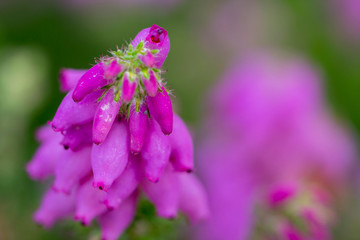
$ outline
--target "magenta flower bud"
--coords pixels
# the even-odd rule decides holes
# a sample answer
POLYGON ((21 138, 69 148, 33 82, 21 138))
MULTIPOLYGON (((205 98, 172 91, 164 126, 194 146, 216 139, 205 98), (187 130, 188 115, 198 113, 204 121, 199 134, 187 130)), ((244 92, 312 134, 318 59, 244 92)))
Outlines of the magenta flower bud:
POLYGON ((141 154, 144 162, 145 174, 149 181, 153 182, 157 182, 162 175, 165 168, 169 160, 171 149, 169 140, 167 136, 164 136, 160 129, 160 128, 156 121, 152 120, 150 122, 146 138, 145 139, 145 143, 142 149, 141 154))
POLYGON ((82 147, 87 145, 91 145, 92 143, 92 122, 90 122, 80 125, 74 125, 72 126, 68 129, 63 132, 64 136, 61 142, 61 143, 64 147, 66 149, 70 148, 71 150, 76 151, 82 147))
POLYGON ((153 97, 148 97, 147 100, 147 104, 150 112, 150 116, 154 118, 159 124, 163 133, 167 135, 171 134, 173 129, 173 115, 172 104, 167 92, 165 88, 163 87, 162 86, 162 91, 157 92, 157 95, 153 97))
POLYGON ((185 124, 180 117, 176 114, 174 114, 174 128, 173 132, 169 137, 171 145, 171 152, 170 159, 175 170, 180 171, 184 171, 189 172, 193 171, 194 166, 193 157, 193 143, 192 138, 185 124))
POLYGON ((114 180, 118 178, 124 170, 126 166, 128 161, 129 149, 128 132, 127 127, 125 121, 118 122, 116 121, 113 125, 107 137, 103 143, 99 145, 93 145, 92 150, 91 157, 91 161, 94 177, 93 186, 105 191, 108 191, 114 180))
POLYGON ((72 126, 73 125, 78 125, 86 123, 93 119, 98 103, 97 100, 101 95, 103 90, 97 91, 93 93, 88 96, 81 102, 77 103, 72 100, 71 96, 74 90, 71 90, 64 98, 59 107, 51 123, 52 126, 55 131, 63 131, 72 126))
POLYGON ((26 169, 31 178, 38 180, 44 179, 53 174, 55 169, 56 164, 59 160, 64 150, 63 148, 59 147, 62 135, 54 132, 49 126, 45 126, 40 129, 37 133, 37 138, 42 141, 41 146, 38 148, 31 161, 27 164, 26 169))
POLYGON ((143 104, 140 107, 139 112, 137 112, 134 105, 131 106, 129 118, 129 122, 130 142, 130 149, 132 153, 140 153, 144 143, 147 130, 148 118, 148 117, 145 111, 146 111, 146 106, 147 105, 143 104))
POLYGON ((155 59, 153 55, 149 50, 146 54, 147 55, 140 56, 139 58, 144 65, 149 68, 153 68, 155 65, 155 59))
POLYGON ((72 94, 72 98, 75 102, 79 102, 83 100, 86 96, 95 91, 113 82, 115 80, 111 79, 105 79, 104 76, 104 63, 98 63, 87 71, 79 80, 72 94))
POLYGON ((151 201, 155 205, 157 214, 162 217, 171 219, 176 217, 178 209, 179 201, 179 188, 178 175, 172 172, 171 168, 167 168, 164 172, 161 179, 156 183, 150 182, 146 180, 143 181, 142 184, 143 189, 146 195, 151 201))
POLYGON ((128 198, 116 209, 112 211, 109 211, 99 217, 99 223, 102 231, 102 235, 101 240, 117 240, 120 236, 130 224, 135 216, 136 210, 137 196, 137 192, 128 198))
POLYGON ((108 192, 105 198, 104 203, 109 209, 114 209, 118 208, 123 201, 131 195, 137 187, 140 180, 140 165, 139 163, 140 159, 136 159, 138 158, 130 153, 129 161, 125 170, 115 181, 108 192))
POLYGON ((67 92, 76 87, 77 84, 79 80, 87 71, 88 70, 82 69, 73 69, 63 68, 65 69, 61 69, 59 76, 60 84, 60 90, 63 92, 67 92))
POLYGON ((137 83, 134 75, 132 78, 130 75, 130 73, 125 73, 124 75, 122 89, 122 97, 125 102, 129 102, 131 101, 133 97, 137 86, 137 83))
POLYGON ((93 187, 91 179, 89 179, 79 188, 76 200, 76 209, 75 213, 74 220, 79 221, 84 225, 88 226, 95 217, 103 213, 107 210, 105 205, 101 203, 106 194, 105 192, 100 190, 93 187))
POLYGON ((75 194, 73 193, 70 195, 65 195, 61 193, 57 193, 50 189, 49 189, 43 198, 40 206, 35 213, 33 219, 39 224, 46 228, 50 228, 56 221, 67 217, 71 215, 75 208, 75 194))
POLYGON ((148 96, 152 97, 156 96, 156 95, 158 91, 157 80, 155 76, 153 71, 151 69, 149 72, 149 79, 147 79, 144 77, 142 77, 142 82, 143 82, 148 96))
POLYGON ((288 184, 286 185, 280 186, 276 186, 275 188, 271 190, 269 195, 268 198, 268 202, 271 207, 276 207, 282 204, 286 203, 287 199, 288 200, 296 194, 296 187, 297 186, 288 184))
POLYGON ((93 142, 96 144, 101 144, 106 138, 109 132, 118 113, 121 105, 121 101, 116 102, 114 99, 115 96, 113 88, 110 88, 101 101, 97 108, 94 119, 93 126, 93 142))
POLYGON ((70 194, 71 190, 78 184, 81 179, 91 172, 90 157, 90 153, 91 147, 86 147, 74 152, 70 150, 64 152, 60 159, 57 163, 55 170, 55 180, 54 184, 52 188, 58 192, 62 192, 66 194, 70 194))
POLYGON ((154 49, 159 50, 159 52, 155 54, 155 66, 160 69, 166 59, 170 49, 170 41, 166 30, 156 25, 154 25, 150 28, 144 29, 138 33, 138 34, 131 43, 135 48, 141 41, 144 41, 146 47, 150 49, 154 49))
POLYGON ((110 80, 114 78, 120 73, 122 72, 123 68, 120 64, 118 64, 117 60, 113 60, 108 66, 104 66, 104 78, 110 80))
POLYGON ((209 215, 209 208, 205 191, 202 185, 198 179, 192 174, 188 174, 180 173, 179 175, 178 173, 180 192, 179 209, 187 215, 191 222, 196 223, 200 220, 206 219, 209 215))

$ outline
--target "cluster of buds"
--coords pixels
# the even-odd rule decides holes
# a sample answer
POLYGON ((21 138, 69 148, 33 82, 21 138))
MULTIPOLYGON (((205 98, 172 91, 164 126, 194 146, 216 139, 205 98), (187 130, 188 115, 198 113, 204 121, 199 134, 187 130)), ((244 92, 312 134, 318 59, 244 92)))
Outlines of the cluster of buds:
POLYGON ((45 196, 40 207, 34 215, 35 221, 47 227, 52 226, 55 221, 73 214, 74 219, 88 226, 95 217, 102 228, 102 239, 117 239, 131 222, 136 211, 136 203, 140 192, 143 191, 150 201, 154 203, 159 217, 174 218, 180 209, 193 221, 197 221, 207 216, 208 210, 205 194, 201 184, 193 174, 193 144, 191 136, 184 122, 173 112, 170 98, 164 81, 161 77, 161 68, 169 52, 170 44, 166 30, 153 24, 152 27, 140 31, 133 41, 123 50, 110 51, 111 56, 101 58, 98 63, 88 70, 63 69, 60 75, 61 90, 68 91, 49 126, 42 127, 37 133, 37 137, 41 144, 34 157, 27 167, 28 174, 35 179, 42 179, 55 175, 54 183, 45 196))
POLYGON ((324 191, 324 188, 319 186, 306 184, 303 186, 296 184, 282 184, 274 187, 268 192, 268 196, 264 198, 267 201, 260 203, 257 209, 257 214, 256 230, 252 239, 313 239, 326 240, 331 239, 329 227, 333 221, 333 214, 330 194, 324 191))

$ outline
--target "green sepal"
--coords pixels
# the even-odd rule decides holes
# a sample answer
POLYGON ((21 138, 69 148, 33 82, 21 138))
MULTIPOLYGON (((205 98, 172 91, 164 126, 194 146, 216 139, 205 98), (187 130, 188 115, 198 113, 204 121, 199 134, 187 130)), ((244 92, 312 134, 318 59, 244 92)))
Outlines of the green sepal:
POLYGON ((142 75, 147 79, 151 78, 150 77, 149 70, 148 68, 143 68, 142 70, 141 68, 142 75))

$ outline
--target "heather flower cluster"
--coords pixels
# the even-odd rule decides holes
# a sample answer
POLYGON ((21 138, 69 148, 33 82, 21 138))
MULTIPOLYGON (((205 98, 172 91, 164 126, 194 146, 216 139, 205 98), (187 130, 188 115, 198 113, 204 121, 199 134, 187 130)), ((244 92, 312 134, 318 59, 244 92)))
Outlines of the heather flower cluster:
POLYGON ((175 218, 179 209, 183 212, 194 222, 206 217, 208 212, 205 194, 201 184, 193 174, 193 145, 192 138, 184 122, 173 111, 168 89, 163 78, 161 68, 169 52, 170 44, 166 29, 154 25, 150 28, 143 29, 126 48, 110 52, 110 56, 100 58, 96 65, 87 70, 62 69, 60 76, 61 90, 67 92, 49 126, 44 126, 37 131, 37 138, 41 144, 27 168, 29 175, 34 179, 40 180, 54 175, 54 182, 43 198, 41 205, 34 215, 35 221, 46 227, 52 226, 56 220, 71 216, 84 225, 88 225, 96 218, 102 230, 102 239, 117 239, 132 221, 136 210, 136 203, 140 193, 144 192, 150 201, 155 205, 158 215, 165 218, 175 218))
POLYGON ((327 240, 331 239, 331 228, 336 222, 336 202, 345 196, 350 179, 351 168, 355 157, 355 148, 352 137, 334 118, 322 100, 323 99, 320 78, 316 70, 304 60, 295 58, 280 59, 268 53, 257 53, 245 57, 234 65, 214 88, 208 102, 212 109, 206 119, 205 129, 214 129, 204 135, 199 153, 199 167, 208 194, 211 216, 197 233, 196 239, 227 240, 267 239, 276 240, 327 240))

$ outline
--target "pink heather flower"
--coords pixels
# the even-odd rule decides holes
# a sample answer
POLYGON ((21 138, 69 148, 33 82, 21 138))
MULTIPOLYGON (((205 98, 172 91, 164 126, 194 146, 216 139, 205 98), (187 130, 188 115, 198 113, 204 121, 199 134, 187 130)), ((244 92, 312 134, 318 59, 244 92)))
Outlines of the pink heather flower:
POLYGON ((61 88, 69 90, 60 105, 51 123, 52 129, 46 125, 37 132, 37 137, 41 144, 33 159, 27 166, 27 170, 33 179, 42 179, 54 174, 55 178, 53 185, 46 195, 40 208, 33 218, 40 224, 50 227, 55 221, 69 216, 87 226, 95 219, 99 222, 102 232, 102 239, 116 240, 133 220, 136 210, 136 206, 141 190, 154 204, 160 217, 171 218, 177 217, 178 211, 183 211, 193 223, 208 216, 207 198, 201 184, 192 174, 187 173, 193 171, 193 144, 191 136, 184 122, 172 110, 172 104, 159 69, 165 60, 170 47, 166 30, 155 25, 151 28, 142 30, 126 50, 111 52, 112 56, 104 58, 81 76, 73 77, 73 70, 62 71, 61 88), (142 55, 154 59, 154 64, 140 61, 142 55), (71 84, 64 79, 71 79, 71 84), (59 203, 59 210, 55 207, 59 203), (73 88, 69 89, 70 84, 73 88))
POLYGON ((330 229, 334 220, 334 200, 342 195, 350 174, 351 161, 354 160, 354 145, 351 137, 333 118, 322 101, 321 85, 318 74, 309 64, 299 59, 280 60, 265 54, 254 54, 246 57, 227 72, 223 78, 214 88, 208 102, 211 107, 205 127, 213 130, 205 134, 199 154, 199 166, 208 193, 211 216, 201 229, 197 229, 196 238, 213 240, 224 239, 306 239, 331 239, 330 229))

